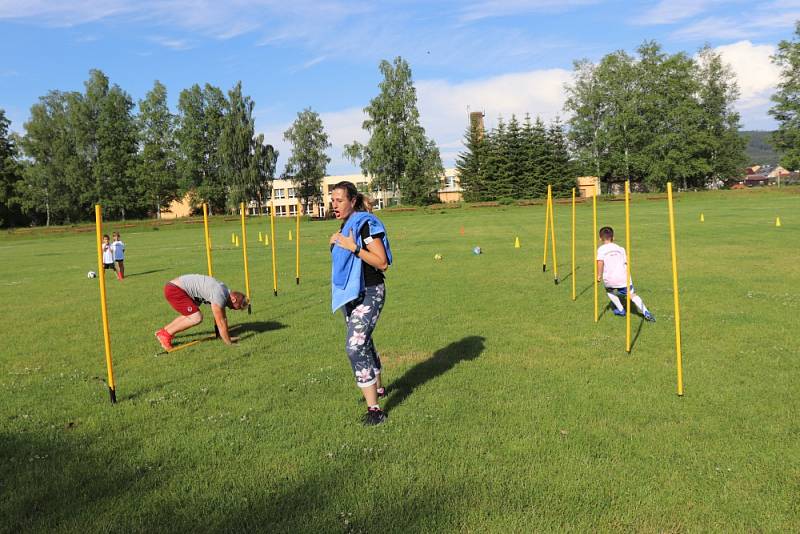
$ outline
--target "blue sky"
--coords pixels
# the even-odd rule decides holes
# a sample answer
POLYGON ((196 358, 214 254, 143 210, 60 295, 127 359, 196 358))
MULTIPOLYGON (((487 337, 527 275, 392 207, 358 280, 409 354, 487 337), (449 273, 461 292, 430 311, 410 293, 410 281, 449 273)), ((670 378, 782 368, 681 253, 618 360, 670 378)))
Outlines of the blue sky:
POLYGON ((0 108, 5 109, 14 130, 21 131, 31 105, 49 90, 80 90, 90 68, 100 68, 138 102, 158 79, 167 86, 173 109, 179 92, 195 83, 210 83, 228 90, 238 79, 256 103, 256 128, 286 156, 282 135, 299 110, 310 106, 321 114, 332 141, 330 173, 353 172, 353 167, 341 159, 342 144, 363 138, 361 110, 377 90, 379 60, 401 55, 411 63, 418 91, 423 124, 439 145, 447 167, 460 149, 468 109, 485 111, 490 126, 498 117, 529 112, 548 120, 563 113, 563 85, 569 78, 573 59, 596 59, 617 49, 631 50, 647 38, 659 41, 667 51, 693 53, 706 42, 721 51, 739 77, 742 95, 738 104, 745 128, 766 129, 774 126, 766 111, 779 74, 768 60, 779 40, 791 38, 795 21, 800 19, 800 0, 743 1, 739 0, 687 0, 632 2, 589 0, 321 1, 239 0, 233 1, 155 0, 0 0, 0 108))

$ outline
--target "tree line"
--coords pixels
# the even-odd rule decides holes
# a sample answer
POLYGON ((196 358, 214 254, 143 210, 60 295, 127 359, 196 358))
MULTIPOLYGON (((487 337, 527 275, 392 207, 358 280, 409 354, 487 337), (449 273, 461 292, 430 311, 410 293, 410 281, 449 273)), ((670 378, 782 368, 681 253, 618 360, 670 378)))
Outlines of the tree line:
MULTIPOLYGON (((254 100, 243 93, 241 81, 226 93, 211 84, 195 85, 180 92, 176 114, 169 110, 166 87, 158 81, 135 108, 134 99, 99 70, 92 70, 82 92, 50 91, 33 105, 22 136, 9 134, 9 122, 0 108, 0 223, 4 225, 72 223, 92 218, 94 203, 100 203, 111 218, 156 216, 174 200, 188 194, 193 207, 206 202, 214 213, 237 210, 239 203, 257 199, 259 205, 270 196, 279 153, 254 131, 254 100)), ((418 204, 434 201, 443 169, 438 149, 421 128, 410 66, 399 56, 391 63, 383 60, 378 67, 383 76, 378 94, 364 110, 368 117, 362 126, 371 136, 365 145, 355 142, 345 147, 345 157, 360 165, 364 174, 372 177, 375 190, 392 191, 406 203, 418 204)), ((325 153, 331 146, 319 114, 309 108, 301 111, 283 137, 293 148, 281 177, 291 180, 306 209, 323 199, 321 184, 331 158, 325 153)))
POLYGON ((488 201, 510 199, 540 198, 546 194, 548 184, 552 185, 556 196, 568 195, 574 185, 574 165, 570 158, 567 139, 562 125, 557 118, 547 127, 538 116, 533 122, 527 114, 522 123, 513 115, 507 124, 501 117, 494 129, 485 132, 481 121, 472 121, 464 138, 465 151, 458 155, 456 166, 466 201, 488 201))
POLYGON ((644 42, 633 56, 622 50, 606 55, 597 64, 583 59, 574 63, 573 81, 565 86, 567 97, 564 108, 567 114, 566 133, 558 119, 546 128, 538 117, 533 123, 527 115, 521 126, 515 117, 484 134, 479 126, 471 125, 465 137, 465 151, 458 156, 457 165, 468 200, 542 197, 549 182, 558 194, 568 194, 577 175, 599 176, 603 183, 630 180, 648 189, 662 190, 668 181, 674 181, 685 188, 718 185, 739 175, 746 161, 744 140, 739 136, 740 118, 733 106, 739 94, 734 75, 717 52, 705 46, 694 58, 682 52, 668 55, 656 42, 644 42))
POLYGON ((274 175, 277 154, 261 135, 255 135, 253 115, 254 101, 242 92, 241 81, 225 93, 220 88, 207 84, 202 88, 196 84, 180 93, 176 115, 168 107, 166 86, 157 81, 138 104, 138 114, 132 97, 99 70, 91 70, 82 92, 49 91, 33 105, 22 136, 0 136, 11 144, 11 158, 15 160, 14 171, 3 178, 8 215, 17 220, 22 212, 35 223, 46 224, 75 222, 90 219, 94 203, 101 203, 108 216, 121 219, 158 214, 174 200, 189 192, 193 204, 207 202, 213 211, 219 213, 251 198, 261 198, 274 175))
MULTIPOLYGON (((253 99, 243 93, 241 82, 226 92, 209 84, 193 86, 180 92, 176 114, 169 111, 166 89, 158 80, 137 107, 131 96, 99 70, 92 70, 82 92, 51 90, 33 105, 22 136, 10 132, 10 122, 0 108, 0 225, 68 223, 91 219, 94 203, 102 203, 110 217, 123 218, 157 214, 173 200, 188 193, 194 206, 206 201, 215 213, 235 210, 239 203, 268 198, 276 171, 277 151, 255 132, 253 99)), ((671 180, 685 188, 715 186, 740 175, 745 159, 745 142, 739 134, 740 118, 733 105, 740 93, 732 71, 708 45, 694 55, 665 53, 659 44, 648 40, 632 54, 617 50, 595 63, 585 60, 575 61, 573 81, 566 85, 565 124, 556 119, 548 125, 528 115, 520 122, 515 115, 486 132, 480 123, 470 124, 456 164, 467 201, 542 197, 549 182, 558 194, 567 194, 578 175, 595 175, 605 183, 629 179, 643 187, 659 191, 671 180)), ((360 166, 377 190, 392 191, 408 204, 434 202, 443 172, 439 149, 421 125, 410 66, 402 57, 378 65, 382 78, 377 96, 364 109, 367 117, 362 125, 370 141, 345 145, 344 156, 360 166)), ((293 181, 305 205, 324 199, 320 186, 330 159, 326 152, 331 146, 318 113, 305 108, 283 136, 293 147, 282 176, 293 181)), ((782 70, 771 113, 780 126, 771 139, 787 169, 800 168, 800 21, 792 40, 781 41, 773 61, 782 70)))

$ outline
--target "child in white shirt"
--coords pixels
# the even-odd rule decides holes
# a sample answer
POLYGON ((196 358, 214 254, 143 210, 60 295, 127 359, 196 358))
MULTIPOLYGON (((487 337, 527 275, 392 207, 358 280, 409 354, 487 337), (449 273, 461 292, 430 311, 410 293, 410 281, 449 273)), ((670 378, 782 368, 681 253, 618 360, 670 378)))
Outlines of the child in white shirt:
POLYGON ((629 285, 631 301, 635 304, 646 320, 655 322, 655 318, 646 307, 641 298, 634 291, 632 279, 626 285, 627 267, 627 257, 625 249, 613 242, 614 233, 612 227, 603 227, 599 232, 599 236, 603 244, 597 250, 597 263, 598 281, 602 281, 613 306, 613 314, 620 316, 626 316, 626 311, 621 302, 620 297, 626 297, 628 288, 625 286, 629 285))
POLYGON ((113 258, 117 266, 117 276, 120 281, 124 278, 124 255, 125 247, 124 243, 120 240, 120 236, 119 232, 115 232, 112 234, 114 239, 111 245, 113 252, 113 258))
POLYGON ((114 256, 110 241, 109 235, 105 234, 102 239, 102 250, 103 264, 104 270, 111 269, 117 272, 114 264, 114 256))

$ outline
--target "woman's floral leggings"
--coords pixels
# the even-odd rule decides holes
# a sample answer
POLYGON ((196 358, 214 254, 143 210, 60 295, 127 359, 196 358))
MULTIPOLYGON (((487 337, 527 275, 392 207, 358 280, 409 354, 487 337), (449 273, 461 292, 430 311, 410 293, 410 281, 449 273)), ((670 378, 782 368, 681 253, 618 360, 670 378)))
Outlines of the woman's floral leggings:
POLYGON ((357 385, 362 388, 369 387, 377 382, 377 376, 381 371, 381 362, 373 344, 372 333, 378 321, 385 299, 385 284, 366 287, 357 299, 345 305, 344 312, 347 328, 346 349, 355 377, 357 385))

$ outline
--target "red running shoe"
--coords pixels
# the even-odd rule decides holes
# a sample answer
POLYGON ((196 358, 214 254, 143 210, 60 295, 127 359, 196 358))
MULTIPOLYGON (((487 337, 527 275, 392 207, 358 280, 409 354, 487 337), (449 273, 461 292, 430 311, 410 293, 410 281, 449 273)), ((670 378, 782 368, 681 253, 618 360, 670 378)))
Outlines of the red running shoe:
POLYGON ((173 336, 168 333, 167 331, 162 328, 155 333, 155 337, 157 338, 164 350, 169 351, 173 349, 173 346, 171 342, 173 336))

